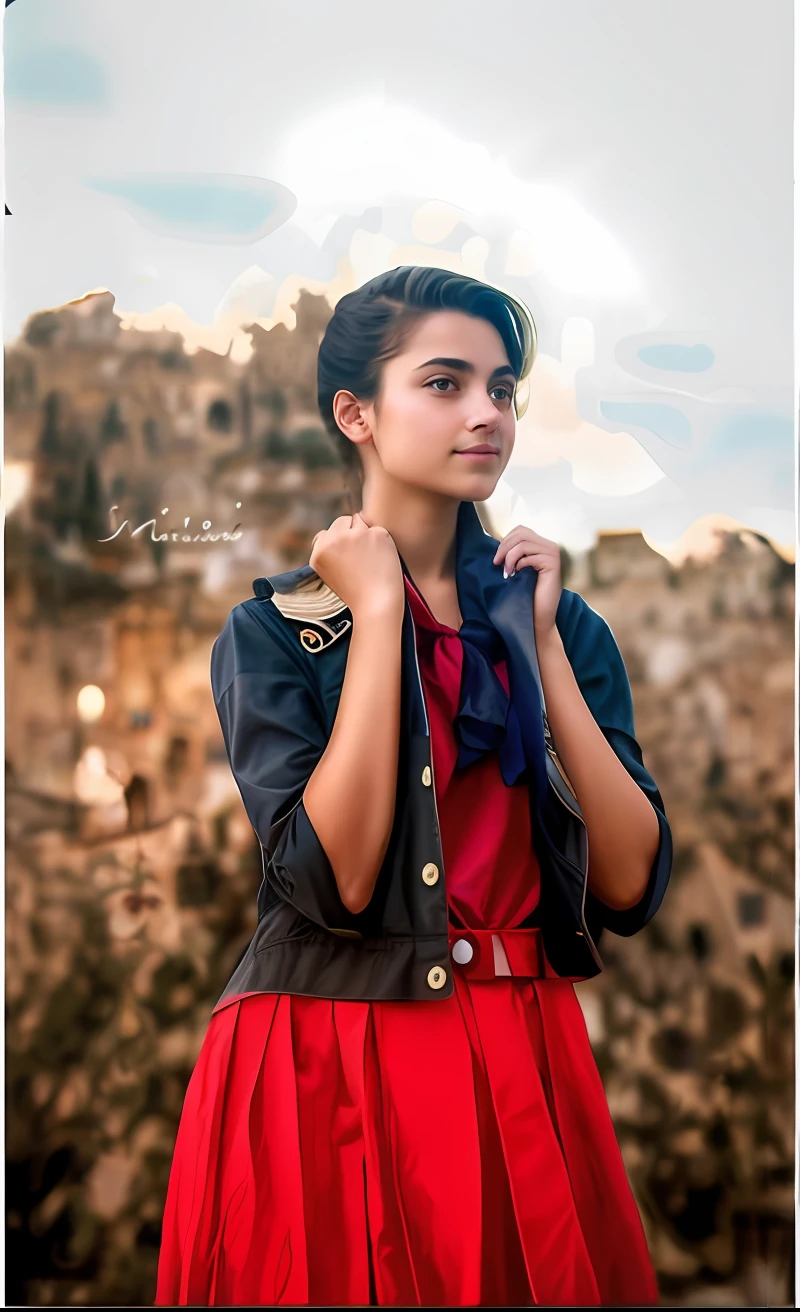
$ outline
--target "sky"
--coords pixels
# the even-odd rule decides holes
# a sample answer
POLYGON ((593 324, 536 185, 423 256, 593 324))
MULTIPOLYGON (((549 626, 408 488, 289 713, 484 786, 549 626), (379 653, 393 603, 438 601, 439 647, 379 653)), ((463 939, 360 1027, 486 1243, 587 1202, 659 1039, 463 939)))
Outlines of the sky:
POLYGON ((301 286, 335 298, 385 268, 407 263, 435 264, 481 276, 527 301, 538 327, 539 351, 513 456, 495 500, 499 513, 580 551, 602 530, 638 528, 666 555, 707 539, 713 526, 742 524, 793 550, 795 473, 792 354, 792 4, 776 0, 756 11, 742 0, 656 6, 621 0, 608 7, 589 0, 406 3, 397 9, 360 0, 311 0, 285 7, 254 0, 69 0, 13 0, 4 13, 4 85, 6 128, 3 335, 13 342, 29 315, 106 287, 126 325, 182 327, 191 349, 202 343, 246 357, 248 321, 293 323, 291 304, 301 286))

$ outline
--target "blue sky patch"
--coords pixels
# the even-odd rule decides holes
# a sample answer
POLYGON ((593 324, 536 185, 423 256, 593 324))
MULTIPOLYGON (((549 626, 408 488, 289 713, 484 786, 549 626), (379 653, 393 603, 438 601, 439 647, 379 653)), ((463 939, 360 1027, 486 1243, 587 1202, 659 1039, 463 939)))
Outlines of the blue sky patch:
POLYGON ((670 445, 679 449, 685 449, 690 446, 692 434, 690 421, 685 413, 675 407, 663 403, 649 402, 619 402, 601 401, 599 407, 601 416, 625 429, 635 425, 647 429, 670 445))
POLYGON ((640 360, 651 368, 672 372, 699 373, 710 369, 715 361, 715 354, 710 346, 700 343, 690 346, 677 343, 665 343, 648 344, 638 349, 637 355, 640 360))
POLYGON ((8 99, 32 104, 62 106, 106 107, 110 101, 108 83, 104 68, 95 58, 79 48, 67 46, 43 45, 16 51, 12 48, 6 52, 5 73, 5 94, 8 99))
POLYGON ((292 192, 278 183, 268 179, 235 175, 197 174, 166 174, 113 177, 85 178, 84 183, 93 190, 120 199, 128 211, 146 228, 164 235, 205 242, 255 242, 281 226, 296 209, 296 200, 292 192))

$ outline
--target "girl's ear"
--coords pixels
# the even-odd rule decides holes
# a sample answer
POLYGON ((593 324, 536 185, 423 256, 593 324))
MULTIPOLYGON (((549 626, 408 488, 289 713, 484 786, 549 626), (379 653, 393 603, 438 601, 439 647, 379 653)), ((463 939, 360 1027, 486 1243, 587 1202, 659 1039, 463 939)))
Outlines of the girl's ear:
POLYGON ((332 405, 334 418, 341 431, 351 440, 357 443, 368 441, 372 436, 371 427, 363 405, 350 391, 340 390, 334 397, 332 405))

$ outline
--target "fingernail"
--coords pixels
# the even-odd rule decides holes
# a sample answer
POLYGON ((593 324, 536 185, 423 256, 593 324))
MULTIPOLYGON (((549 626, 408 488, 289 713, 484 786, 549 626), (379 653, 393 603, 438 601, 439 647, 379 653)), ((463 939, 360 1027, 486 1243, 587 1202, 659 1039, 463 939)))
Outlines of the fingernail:
POLYGON ((508 579, 508 574, 505 568, 505 566, 503 570, 503 575, 504 579, 508 579))

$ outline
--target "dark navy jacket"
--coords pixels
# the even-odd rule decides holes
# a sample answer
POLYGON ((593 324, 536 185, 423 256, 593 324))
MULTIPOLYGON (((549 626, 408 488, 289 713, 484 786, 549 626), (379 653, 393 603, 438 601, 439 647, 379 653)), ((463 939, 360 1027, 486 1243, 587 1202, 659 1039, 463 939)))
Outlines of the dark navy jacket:
MULTIPOLYGON (((234 607, 211 651, 211 684, 231 768, 262 851, 263 873, 255 934, 217 1005, 243 993, 267 991, 347 999, 435 1000, 453 994, 445 871, 436 807, 428 718, 418 664, 413 620, 407 602, 402 630, 401 733, 394 826, 370 904, 359 914, 350 913, 341 902, 332 867, 304 808, 302 791, 328 743, 339 703, 352 629, 352 613, 307 564, 253 584, 256 595, 234 607), (431 882, 431 863, 440 875, 431 882)), ((619 912, 601 903, 587 888, 588 850, 580 807, 559 764, 549 735, 534 642, 533 603, 537 572, 528 567, 506 580, 493 558, 499 542, 484 531, 474 504, 465 500, 458 511, 455 577, 462 618, 481 616, 499 633, 505 648, 511 700, 520 725, 525 752, 534 848, 540 864, 540 904, 527 924, 539 924, 547 959, 558 974, 575 980, 594 976, 603 968, 597 946, 604 928, 628 937, 644 926, 661 904, 672 866, 672 840, 663 802, 636 740, 630 686, 619 648, 606 621, 576 593, 563 588, 555 621, 582 695, 613 750, 654 807, 661 837, 644 896, 636 906, 619 912)))

